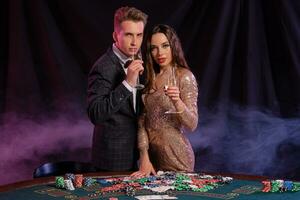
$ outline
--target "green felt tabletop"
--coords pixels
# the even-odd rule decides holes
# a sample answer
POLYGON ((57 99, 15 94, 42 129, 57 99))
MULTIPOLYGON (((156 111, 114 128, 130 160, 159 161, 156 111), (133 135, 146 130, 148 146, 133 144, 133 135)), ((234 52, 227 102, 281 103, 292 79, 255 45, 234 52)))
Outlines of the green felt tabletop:
MULTIPOLYGON (((260 181, 248 180, 242 180, 234 179, 231 183, 222 185, 208 192, 176 191, 170 193, 169 195, 178 197, 176 199, 189 200, 202 199, 206 200, 221 199, 246 200, 298 200, 300 199, 300 192, 287 192, 265 193, 261 192, 262 185, 260 181)), ((2 192, 0 192, 0 200, 47 200, 75 199, 77 200, 100 199, 108 199, 112 197, 118 198, 119 200, 136 199, 133 197, 129 197, 122 193, 113 193, 102 195, 98 193, 100 186, 99 184, 95 184, 89 187, 77 188, 73 191, 69 191, 64 189, 60 189, 56 188, 54 182, 47 183, 43 183, 35 185, 27 186, 20 188, 2 192)), ((144 195, 150 195, 151 192, 145 190, 141 191, 137 191, 135 196, 144 195)))

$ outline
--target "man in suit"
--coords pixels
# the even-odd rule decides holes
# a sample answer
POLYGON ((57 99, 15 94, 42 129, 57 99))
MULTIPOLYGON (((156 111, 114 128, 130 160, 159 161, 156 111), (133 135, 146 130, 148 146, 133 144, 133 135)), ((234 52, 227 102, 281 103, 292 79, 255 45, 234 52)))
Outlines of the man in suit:
POLYGON ((122 7, 115 11, 114 22, 114 29, 113 36, 114 42, 107 52, 98 59, 90 71, 88 79, 88 115, 91 121, 95 125, 94 129, 92 149, 92 163, 101 170, 110 171, 128 171, 136 169, 138 156, 137 147, 137 127, 138 111, 139 107, 138 103, 140 98, 135 87, 139 75, 144 70, 142 60, 134 60, 127 67, 126 63, 135 55, 140 51, 144 33, 144 28, 147 22, 147 15, 141 11, 133 7, 122 7))

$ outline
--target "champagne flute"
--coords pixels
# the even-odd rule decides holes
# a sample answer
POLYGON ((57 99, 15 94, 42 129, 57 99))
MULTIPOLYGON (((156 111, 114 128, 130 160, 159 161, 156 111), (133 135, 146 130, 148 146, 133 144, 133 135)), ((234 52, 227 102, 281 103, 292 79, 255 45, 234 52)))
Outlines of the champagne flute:
MULTIPOLYGON (((169 86, 177 86, 176 74, 175 69, 176 71, 175 67, 172 67, 171 70, 171 74, 172 75, 168 76, 167 85, 165 85, 165 89, 167 90, 169 86)), ((181 113, 175 109, 171 109, 169 110, 168 110, 164 113, 167 114, 172 114, 181 113)))
MULTIPOLYGON (((140 90, 144 88, 144 85, 140 83, 139 76, 139 75, 138 73, 137 80, 135 87, 137 90, 140 90)), ((139 54, 135 54, 132 56, 132 60, 140 59, 141 58, 137 55, 139 54)))

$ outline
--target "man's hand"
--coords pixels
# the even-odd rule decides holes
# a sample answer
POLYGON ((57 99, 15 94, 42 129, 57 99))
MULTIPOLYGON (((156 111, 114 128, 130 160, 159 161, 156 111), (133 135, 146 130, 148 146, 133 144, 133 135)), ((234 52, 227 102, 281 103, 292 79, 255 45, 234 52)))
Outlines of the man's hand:
POLYGON ((137 77, 141 74, 143 73, 144 69, 143 64, 142 66, 143 62, 142 60, 133 60, 129 65, 127 71, 126 81, 131 87, 135 87, 137 82, 137 77))

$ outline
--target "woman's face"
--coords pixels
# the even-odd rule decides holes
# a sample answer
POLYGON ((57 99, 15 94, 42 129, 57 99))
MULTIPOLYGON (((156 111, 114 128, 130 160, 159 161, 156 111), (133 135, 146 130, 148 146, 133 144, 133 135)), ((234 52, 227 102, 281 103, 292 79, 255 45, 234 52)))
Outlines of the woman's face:
POLYGON ((161 33, 156 33, 152 35, 151 42, 151 53, 152 57, 157 64, 161 67, 170 66, 171 63, 173 58, 172 57, 172 53, 170 44, 165 34, 161 33))

